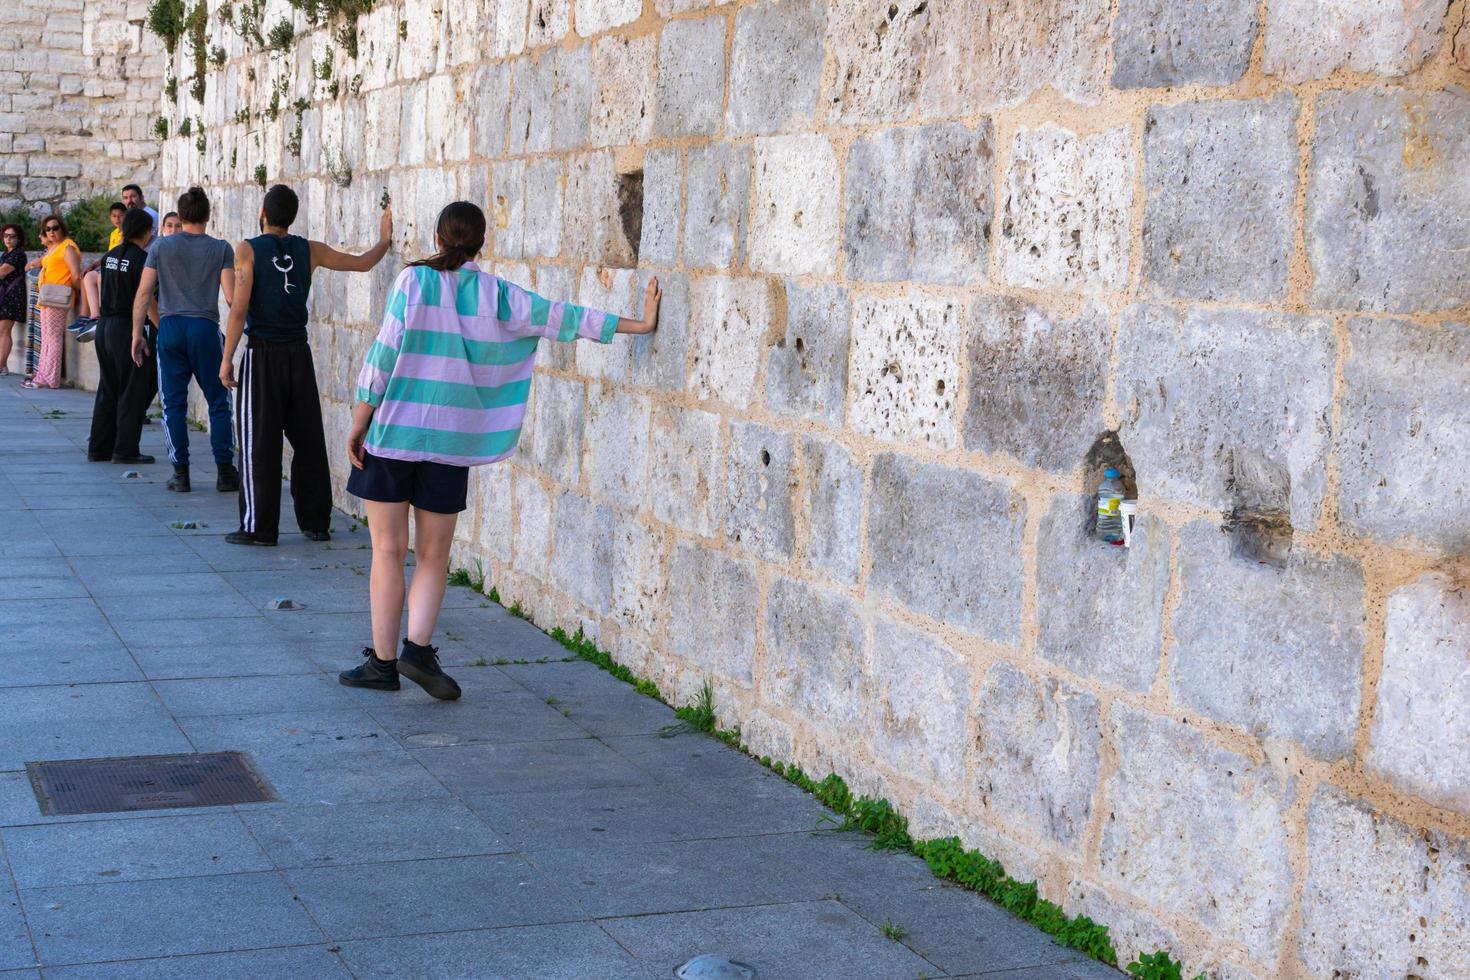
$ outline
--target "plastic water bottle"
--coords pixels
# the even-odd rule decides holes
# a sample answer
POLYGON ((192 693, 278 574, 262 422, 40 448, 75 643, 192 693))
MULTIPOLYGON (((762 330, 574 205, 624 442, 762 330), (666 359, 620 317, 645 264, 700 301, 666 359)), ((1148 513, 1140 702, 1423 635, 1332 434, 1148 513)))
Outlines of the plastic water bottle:
POLYGON ((1109 467, 1104 472, 1104 479, 1097 490, 1097 510, 1096 535, 1100 540, 1112 544, 1122 544, 1124 536, 1120 506, 1124 497, 1124 489, 1118 469, 1109 467))

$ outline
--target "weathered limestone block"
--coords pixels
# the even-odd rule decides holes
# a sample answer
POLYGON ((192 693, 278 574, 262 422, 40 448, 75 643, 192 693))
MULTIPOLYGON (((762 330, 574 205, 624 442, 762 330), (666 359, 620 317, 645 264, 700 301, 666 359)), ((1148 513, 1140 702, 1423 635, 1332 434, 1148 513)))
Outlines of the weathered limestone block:
POLYGON ((566 158, 567 174, 564 196, 562 251, 566 254, 574 255, 594 265, 628 267, 636 264, 635 243, 629 241, 627 228, 622 221, 617 190, 618 182, 611 153, 599 152, 566 158))
POLYGON ((1121 0, 1114 29, 1112 85, 1119 88, 1169 87, 1191 84, 1222 86, 1237 82, 1247 70, 1257 31, 1257 5, 1249 0, 1121 0))
POLYGON ((843 123, 899 121, 909 117, 916 103, 928 33, 929 4, 921 0, 905 0, 901 3, 876 2, 872 0, 832 0, 828 6, 826 47, 834 72, 827 85, 828 111, 833 120, 843 123))
POLYGON ((557 499, 553 533, 553 550, 551 564, 552 581, 556 588, 569 595, 595 613, 606 612, 609 603, 613 573, 612 536, 613 511, 609 507, 597 505, 571 491, 565 491, 557 499))
POLYGON ((766 407, 775 413, 802 416, 840 426, 843 417, 847 388, 850 335, 850 304, 846 289, 834 284, 824 284, 807 289, 788 279, 785 284, 787 318, 785 333, 769 347, 766 386, 766 407))
POLYGON ((1195 522, 1178 531, 1181 597, 1172 621, 1176 641, 1171 653, 1170 683, 1175 698, 1217 720, 1247 728, 1260 737, 1292 739, 1316 758, 1332 761, 1351 755, 1357 726, 1364 642, 1363 571, 1356 561, 1342 556, 1326 560, 1294 553, 1286 569, 1276 569, 1234 555, 1229 538, 1211 523, 1195 522))
POLYGON ((1319 97, 1307 198, 1306 243, 1315 277, 1308 301, 1322 307, 1406 312, 1450 309, 1470 303, 1470 276, 1465 275, 1465 249, 1470 247, 1470 169, 1462 165, 1470 154, 1470 95, 1452 89, 1443 91, 1363 90, 1324 93, 1319 97))
POLYGON ((1326 784, 1315 795, 1308 810, 1307 874, 1302 903, 1300 958, 1309 975, 1353 977, 1457 977, 1470 975, 1470 880, 1470 841, 1410 826, 1382 814, 1326 784))
POLYGON ((665 555, 668 551, 668 534, 665 529, 648 525, 632 514, 618 513, 613 517, 612 532, 613 571, 610 599, 610 613, 625 630, 631 629, 641 638, 657 637, 666 617, 665 598, 667 582, 665 555))
POLYGON ((649 150, 643 160, 643 202, 642 221, 638 259, 642 265, 671 266, 678 262, 683 193, 682 159, 678 148, 669 147, 649 150))
POLYGON ((820 93, 826 13, 821 0, 768 0, 739 10, 736 16, 731 61, 729 102, 725 128, 730 135, 761 135, 805 128, 813 122, 820 93))
POLYGON ((1294 83, 1324 77, 1341 68, 1390 76, 1404 75, 1414 70, 1437 51, 1444 37, 1446 4, 1413 0, 1378 0, 1369 4, 1356 0, 1271 0, 1266 9, 1264 70, 1294 83))
POLYGON ((810 434, 802 436, 803 475, 800 508, 810 528, 805 550, 807 563, 845 584, 855 584, 860 574, 861 530, 865 479, 862 467, 849 451, 839 443, 810 434))
POLYGON ((1144 304, 1124 311, 1117 340, 1118 360, 1113 396, 1125 419, 1121 437, 1140 476, 1140 492, 1229 512, 1240 502, 1261 498, 1288 515, 1297 531, 1316 528, 1325 491, 1335 345, 1331 323, 1325 318, 1225 310, 1193 310, 1186 313, 1144 304))
POLYGON ((717 142, 712 142, 691 148, 688 153, 688 190, 684 229, 684 256, 686 267, 710 266, 723 269, 744 261, 749 203, 751 155, 749 147, 717 142))
POLYGON ((764 632, 765 650, 759 680, 762 697, 800 717, 822 720, 822 727, 833 735, 855 735, 861 728, 866 696, 865 650, 868 643, 859 605, 843 594, 780 576, 772 583, 767 601, 764 632))
POLYGON ((587 37, 636 20, 642 12, 643 0, 575 0, 575 27, 578 34, 587 37))
POLYGON ((635 313, 642 315, 642 300, 649 279, 657 276, 662 294, 657 328, 652 334, 632 337, 624 341, 631 346, 630 379, 636 384, 665 391, 678 392, 685 390, 690 311, 689 288, 686 276, 673 272, 658 272, 642 269, 638 273, 637 288, 639 306, 635 313))
POLYGON ((502 58, 520 53, 525 49, 527 33, 527 4, 518 0, 489 0, 492 18, 490 35, 492 40, 490 51, 493 57, 502 58))
POLYGON ((970 710, 970 670, 967 660, 933 637, 882 616, 874 619, 868 699, 863 730, 878 760, 897 772, 953 796, 961 796, 964 777, 965 748, 968 743, 966 725, 970 710))
MULTIPOLYGON (((1150 954, 1157 950, 1168 950, 1177 956, 1183 946, 1176 931, 1163 923, 1154 915, 1138 907, 1125 897, 1115 895, 1091 881, 1075 877, 1068 885, 1064 906, 1070 915, 1084 915, 1107 926, 1110 940, 1117 954, 1119 963, 1126 964, 1141 954, 1150 954)), ((1198 976, 1202 965, 1186 959, 1183 975, 1193 978, 1198 976)), ((1211 972, 1205 974, 1212 980, 1225 980, 1225 975, 1211 972)), ((1230 980, 1244 980, 1233 976, 1230 980)))
POLYGON ((534 48, 559 41, 569 33, 571 24, 572 0, 532 0, 528 26, 527 47, 534 48))
POLYGON ((948 448, 955 443, 955 393, 959 376, 965 312, 963 302, 913 294, 898 298, 860 295, 853 300, 852 350, 850 372, 851 405, 847 421, 854 430, 886 440, 948 448))
POLYGON ((751 565, 695 543, 680 541, 675 549, 669 572, 669 618, 668 641, 671 652, 707 672, 747 687, 753 683, 753 676, 758 588, 751 565))
POLYGON ((1269 100, 1227 100, 1149 107, 1145 123, 1144 156, 1146 199, 1143 232, 1143 274, 1154 289, 1182 298, 1269 301, 1285 296, 1295 225, 1293 209, 1297 184, 1296 99, 1283 93, 1269 100))
MULTIPOLYGON (((514 93, 508 116, 508 151, 515 154, 583 148, 588 142, 592 99, 591 50, 584 45, 570 50, 554 48, 545 51, 536 59, 522 59, 514 63, 513 72, 503 69, 504 75, 513 76, 510 87, 514 93)), ((482 121, 484 111, 504 115, 505 97, 503 89, 492 89, 481 103, 482 121), (499 94, 498 101, 487 96, 499 94)))
POLYGON ((830 275, 835 269, 839 232, 839 172, 832 146, 824 136, 804 135, 758 139, 755 154, 755 183, 750 231, 750 264, 752 269, 783 274, 817 273, 830 275))
POLYGON ((593 498, 622 507, 639 509, 648 495, 647 473, 649 453, 650 409, 645 398, 595 384, 589 394, 587 429, 589 483, 593 498))
MULTIPOLYGON (((597 268, 588 265, 583 271, 579 287, 578 301, 583 306, 622 316, 634 312, 638 302, 636 295, 637 270, 597 268)), ((577 372, 587 377, 621 382, 629 379, 632 349, 628 337, 616 336, 609 345, 587 339, 575 341, 574 360, 577 372)))
POLYGON ((738 408, 749 406, 754 396, 761 351, 764 347, 764 333, 772 322, 773 284, 762 278, 732 278, 721 276, 706 276, 695 281, 690 288, 691 316, 699 328, 691 332, 692 360, 688 389, 700 398, 718 400, 738 408))
POLYGON ((1098 701, 1092 696, 1053 679, 1036 680, 1023 674, 1008 662, 996 663, 982 681, 976 708, 978 731, 976 746, 977 793, 980 805, 1003 823, 1024 826, 1037 836, 1073 851, 1078 848, 1092 810, 1091 803, 1099 777, 1101 740, 1098 701))
POLYGON ((513 507, 512 468, 507 462, 494 465, 475 467, 471 472, 478 475, 477 509, 479 518, 477 543, 492 557, 503 562, 509 562, 512 557, 513 507))
POLYGON ((718 133, 724 109, 726 16, 715 15, 706 18, 670 21, 663 29, 659 45, 656 96, 655 130, 660 136, 713 135, 718 133))
POLYGON ((1006 282, 1016 286, 1098 292, 1122 289, 1127 284, 1133 177, 1133 167, 1127 131, 1117 129, 1079 139, 1075 134, 1048 123, 1037 129, 1019 131, 1013 142, 997 245, 1006 282))
POLYGON ((544 582, 548 580, 552 501, 551 496, 531 472, 520 470, 515 475, 513 492, 515 501, 516 521, 513 537, 514 566, 518 571, 544 582))
POLYGON ((1157 519, 1142 513, 1137 520, 1130 549, 1122 549, 1099 541, 1087 531, 1089 511, 1095 512, 1096 502, 1094 495, 1058 494, 1040 523, 1037 547, 1037 602, 1038 620, 1037 655, 1078 674, 1139 692, 1148 690, 1157 672, 1162 646, 1162 610, 1169 582, 1170 541, 1169 528, 1157 519))
MULTIPOLYGON (((427 147, 426 123, 428 112, 428 88, 426 83, 419 81, 401 87, 402 95, 398 134, 399 155, 398 162, 401 166, 410 167, 422 165, 426 161, 427 147)), ((341 156, 345 156, 344 139, 340 124, 340 113, 328 112, 323 115, 322 145, 336 148, 341 156)), ((264 148, 268 154, 276 147, 275 141, 268 141, 264 148)))
POLYGON ((971 284, 985 280, 992 211, 992 132, 988 122, 975 129, 956 123, 886 130, 854 142, 848 156, 844 245, 848 274, 853 278, 883 280, 919 280, 971 284))
POLYGON ((1048 85, 1069 101, 1087 104, 1099 102, 1105 87, 1111 11, 1109 0, 1032 0, 1020 5, 997 4, 990 0, 951 0, 943 4, 928 4, 929 28, 923 51, 924 75, 919 94, 919 109, 922 116, 966 116, 991 107, 1016 105, 1048 85))
POLYGON ((693 534, 707 536, 713 532, 715 515, 723 513, 719 416, 712 413, 665 406, 655 406, 651 420, 650 484, 660 489, 651 496, 652 511, 656 518, 693 534))
POLYGON ((536 158, 525 167, 525 221, 523 251, 525 257, 552 257, 559 254, 562 224, 562 165, 560 159, 553 157, 536 158))
POLYGON ((867 532, 872 567, 870 588, 915 610, 998 643, 1015 643, 1019 640, 1022 593, 1022 546, 1026 504, 1005 481, 988 478, 974 472, 921 463, 897 454, 883 453, 873 463, 867 532))
POLYGON ((655 86, 658 38, 652 34, 639 38, 608 36, 600 39, 593 45, 592 60, 593 99, 589 130, 589 140, 592 146, 619 146, 649 142, 654 132, 655 86))
POLYGON ((1115 703, 1111 709, 1110 741, 1116 751, 1118 768, 1106 784, 1112 818, 1104 823, 1098 863, 1104 882, 1118 884, 1149 904, 1198 921, 1218 936, 1241 943, 1255 961, 1274 962, 1287 920, 1294 881, 1284 819, 1296 791, 1294 781, 1284 782, 1269 764, 1256 764, 1243 755, 1211 745, 1189 726, 1115 703))
POLYGON ((772 561, 789 559, 796 547, 792 499, 796 486, 795 441, 791 434, 755 422, 731 421, 726 456, 726 486, 724 527, 727 539, 737 547, 753 555, 772 561))
POLYGON ((1470 700, 1470 600, 1463 585, 1442 574, 1425 574, 1412 584, 1396 590, 1388 599, 1383 671, 1377 686, 1377 701, 1370 738, 1369 767, 1400 790, 1439 806, 1470 814, 1470 774, 1465 763, 1470 757, 1470 714, 1463 709, 1470 700))
POLYGON ((1112 335, 1106 310, 1095 306, 1070 319, 1057 316, 1018 298, 978 296, 971 311, 965 438, 966 448, 991 454, 1005 453, 1024 463, 1060 473, 1074 472, 1105 425, 1102 413, 1112 335))
POLYGON ((580 481, 585 394, 582 382, 548 376, 536 378, 531 397, 531 410, 533 414, 530 460, 551 477, 568 486, 574 486, 580 481))
POLYGON ((1463 323, 1431 327, 1403 321, 1359 318, 1348 321, 1351 355, 1346 363, 1341 429, 1337 442, 1341 522, 1357 532, 1387 542, 1405 538, 1453 551, 1462 550, 1470 520, 1470 492, 1463 477, 1470 468, 1470 445, 1464 436, 1470 423, 1470 326, 1463 323))

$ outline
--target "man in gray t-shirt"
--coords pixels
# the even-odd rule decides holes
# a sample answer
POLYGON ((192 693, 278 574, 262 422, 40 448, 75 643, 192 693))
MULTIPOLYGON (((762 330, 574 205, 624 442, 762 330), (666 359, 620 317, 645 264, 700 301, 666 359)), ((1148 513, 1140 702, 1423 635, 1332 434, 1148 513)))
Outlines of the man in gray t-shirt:
POLYGON ((219 296, 223 289, 227 303, 234 289, 233 248, 225 241, 206 235, 211 206, 203 190, 193 186, 177 200, 181 231, 156 240, 148 253, 133 313, 133 352, 135 362, 141 365, 146 349, 143 326, 149 300, 157 284, 159 317, 157 340, 158 369, 168 450, 175 472, 167 487, 178 492, 190 492, 187 410, 189 378, 198 383, 209 405, 209 428, 211 448, 217 468, 217 489, 222 492, 239 491, 239 475, 234 465, 230 395, 219 379, 218 366, 222 358, 219 318, 219 296))

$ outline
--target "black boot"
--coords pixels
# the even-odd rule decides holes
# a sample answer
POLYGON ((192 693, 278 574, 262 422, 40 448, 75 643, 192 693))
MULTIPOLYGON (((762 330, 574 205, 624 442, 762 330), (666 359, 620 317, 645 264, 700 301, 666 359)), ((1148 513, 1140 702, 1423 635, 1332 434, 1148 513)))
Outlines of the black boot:
POLYGON ((405 638, 398 662, 398 672, 420 686, 433 697, 443 700, 451 700, 459 698, 461 694, 460 686, 439 667, 436 647, 416 645, 405 638))
POLYGON ((174 476, 167 482, 167 489, 176 492, 191 492, 191 484, 188 465, 174 465, 174 476))
POLYGON ((400 684, 396 661, 383 661, 378 659, 373 648, 368 647, 363 649, 364 662, 355 668, 338 673, 341 685, 391 691, 400 689, 400 684))
POLYGON ((218 466, 217 485, 217 492, 237 492, 240 488, 240 477, 235 465, 226 463, 218 466))
POLYGON ((225 542, 231 544, 253 546, 277 546, 277 541, 258 538, 253 534, 241 529, 225 535, 225 542))

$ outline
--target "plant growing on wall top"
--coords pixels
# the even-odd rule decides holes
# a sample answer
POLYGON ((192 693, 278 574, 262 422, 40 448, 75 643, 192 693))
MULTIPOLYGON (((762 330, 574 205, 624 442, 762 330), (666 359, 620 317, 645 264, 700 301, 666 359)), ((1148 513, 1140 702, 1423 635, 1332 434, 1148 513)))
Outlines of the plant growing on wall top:
POLYGON ((150 31, 161 38, 165 44, 166 49, 171 55, 175 52, 179 37, 183 34, 185 14, 183 0, 153 0, 148 10, 147 19, 147 26, 150 31))

